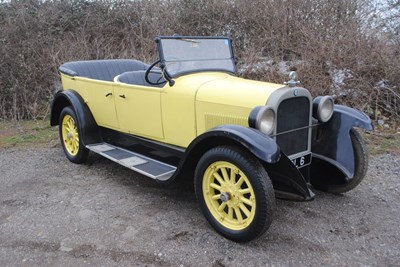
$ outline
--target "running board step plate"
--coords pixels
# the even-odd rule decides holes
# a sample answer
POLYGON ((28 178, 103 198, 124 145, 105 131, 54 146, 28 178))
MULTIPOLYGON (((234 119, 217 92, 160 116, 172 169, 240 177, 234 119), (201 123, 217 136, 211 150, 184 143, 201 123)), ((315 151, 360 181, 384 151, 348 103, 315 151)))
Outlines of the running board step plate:
POLYGON ((170 165, 150 158, 134 152, 118 147, 105 143, 99 143, 95 144, 92 144, 85 146, 90 150, 124 166, 144 175, 151 178, 162 181, 168 180, 176 171, 176 167, 170 165))

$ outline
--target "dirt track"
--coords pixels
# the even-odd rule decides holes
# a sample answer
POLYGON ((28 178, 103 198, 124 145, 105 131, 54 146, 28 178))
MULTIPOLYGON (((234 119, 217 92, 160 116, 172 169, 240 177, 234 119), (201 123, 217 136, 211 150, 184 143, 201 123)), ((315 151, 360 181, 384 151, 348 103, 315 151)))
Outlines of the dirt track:
POLYGON ((318 192, 314 202, 297 202, 277 201, 276 217, 269 231, 259 239, 246 244, 237 244, 221 237, 208 225, 200 212, 190 183, 177 185, 172 188, 162 188, 155 186, 151 180, 91 153, 88 165, 74 165, 64 157, 61 147, 40 146, 20 148, 2 148, 0 154, 0 266, 160 266, 358 266, 399 266, 400 258, 400 157, 398 153, 371 157, 367 179, 352 192, 338 196, 318 192))

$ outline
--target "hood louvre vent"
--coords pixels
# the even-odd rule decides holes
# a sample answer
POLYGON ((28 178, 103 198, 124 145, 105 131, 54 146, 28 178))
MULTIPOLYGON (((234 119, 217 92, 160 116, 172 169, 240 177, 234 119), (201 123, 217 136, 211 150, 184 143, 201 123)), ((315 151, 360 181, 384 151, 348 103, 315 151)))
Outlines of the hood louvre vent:
POLYGON ((229 124, 241 125, 242 126, 248 127, 248 118, 232 116, 220 114, 212 114, 206 113, 205 116, 205 129, 207 130, 213 128, 217 126, 229 124))

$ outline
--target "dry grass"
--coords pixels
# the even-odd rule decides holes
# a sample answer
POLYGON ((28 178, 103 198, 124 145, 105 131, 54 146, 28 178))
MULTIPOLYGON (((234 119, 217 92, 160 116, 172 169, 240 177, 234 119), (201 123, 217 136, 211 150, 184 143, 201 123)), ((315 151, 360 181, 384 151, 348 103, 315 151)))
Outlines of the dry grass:
POLYGON ((44 120, 32 120, 16 122, 0 122, 0 148, 7 148, 7 147, 41 145, 47 144, 48 145, 55 145, 58 141, 58 132, 56 127, 50 127, 48 119, 44 120))

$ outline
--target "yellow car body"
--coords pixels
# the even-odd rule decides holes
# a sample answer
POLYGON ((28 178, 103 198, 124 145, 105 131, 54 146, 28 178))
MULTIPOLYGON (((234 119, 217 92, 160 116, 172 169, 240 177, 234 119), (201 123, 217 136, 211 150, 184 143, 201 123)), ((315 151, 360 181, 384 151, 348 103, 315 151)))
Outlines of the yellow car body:
POLYGON ((98 125, 127 133, 141 136, 185 148, 199 135, 210 129, 220 125, 235 124, 248 127, 248 117, 253 107, 266 105, 269 96, 276 90, 285 85, 248 80, 225 73, 216 73, 208 72, 187 75, 177 78, 174 86, 166 85, 161 88, 127 84, 118 81, 112 82, 96 80, 82 77, 74 77, 61 73, 62 84, 64 88, 72 89, 79 93, 89 107, 98 125))

